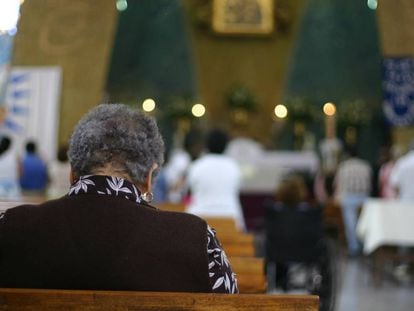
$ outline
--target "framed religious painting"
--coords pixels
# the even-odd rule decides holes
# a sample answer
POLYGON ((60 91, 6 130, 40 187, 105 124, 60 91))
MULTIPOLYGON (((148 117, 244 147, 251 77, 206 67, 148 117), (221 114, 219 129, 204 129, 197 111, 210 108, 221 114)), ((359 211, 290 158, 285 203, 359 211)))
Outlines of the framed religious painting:
POLYGON ((267 35, 272 33, 274 28, 274 16, 273 12, 274 8, 274 0, 213 0, 213 4, 212 27, 215 32, 219 34, 236 35, 267 35))

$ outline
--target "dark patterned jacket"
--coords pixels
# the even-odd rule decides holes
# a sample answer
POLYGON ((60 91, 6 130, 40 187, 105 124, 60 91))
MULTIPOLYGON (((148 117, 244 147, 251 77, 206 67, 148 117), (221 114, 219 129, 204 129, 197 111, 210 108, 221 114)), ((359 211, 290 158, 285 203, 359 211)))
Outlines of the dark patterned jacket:
POLYGON ((25 205, 10 209, 0 218, 0 287, 54 288, 67 289, 133 290, 211 292, 212 286, 209 277, 209 266, 207 250, 207 225, 202 219, 188 214, 160 211, 151 207, 120 197, 86 193, 82 195, 68 196, 38 205, 25 205))

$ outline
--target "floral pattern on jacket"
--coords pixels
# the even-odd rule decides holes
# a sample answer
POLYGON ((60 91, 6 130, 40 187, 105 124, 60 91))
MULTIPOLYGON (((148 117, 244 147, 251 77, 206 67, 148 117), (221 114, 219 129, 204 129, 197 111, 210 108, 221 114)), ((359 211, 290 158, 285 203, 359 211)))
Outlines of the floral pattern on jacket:
MULTIPOLYGON (((68 195, 71 196, 82 194, 96 194, 116 196, 140 203, 144 201, 141 197, 140 191, 130 182, 124 179, 118 177, 97 175, 86 175, 78 178, 71 186, 68 195)), ((209 276, 212 292, 221 293, 228 293, 233 294, 238 293, 237 281, 236 276, 233 272, 227 257, 216 236, 215 230, 207 226, 207 243, 208 265, 209 276)))

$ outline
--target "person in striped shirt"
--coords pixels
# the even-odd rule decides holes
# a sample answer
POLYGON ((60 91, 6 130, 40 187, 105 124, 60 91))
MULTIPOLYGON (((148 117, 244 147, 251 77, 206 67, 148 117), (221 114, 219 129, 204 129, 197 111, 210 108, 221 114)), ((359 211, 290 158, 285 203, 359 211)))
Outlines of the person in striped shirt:
POLYGON ((359 255, 361 248, 360 242, 358 241, 356 233, 356 227, 359 210, 363 202, 369 197, 372 185, 372 170, 370 164, 366 161, 358 157, 356 148, 348 148, 349 158, 341 162, 339 166, 334 179, 335 197, 340 204, 342 212, 343 219, 348 248, 348 254, 352 257, 359 255))

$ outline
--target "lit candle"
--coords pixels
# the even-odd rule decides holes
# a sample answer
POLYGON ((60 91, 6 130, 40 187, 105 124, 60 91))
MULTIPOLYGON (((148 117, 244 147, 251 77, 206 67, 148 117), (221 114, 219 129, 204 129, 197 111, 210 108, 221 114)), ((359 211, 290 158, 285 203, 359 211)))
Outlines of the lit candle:
POLYGON ((323 107, 323 111, 325 115, 325 138, 327 139, 331 139, 336 137, 336 107, 334 103, 328 102, 329 103, 325 103, 323 107))

